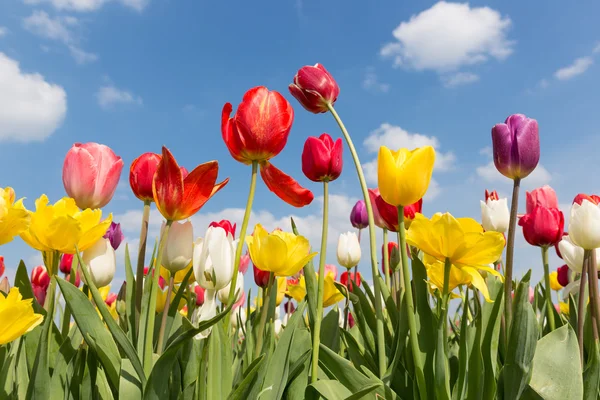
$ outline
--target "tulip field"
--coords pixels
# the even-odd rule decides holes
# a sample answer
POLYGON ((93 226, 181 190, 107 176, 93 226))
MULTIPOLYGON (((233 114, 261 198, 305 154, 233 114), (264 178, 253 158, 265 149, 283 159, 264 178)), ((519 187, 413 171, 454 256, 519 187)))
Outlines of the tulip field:
POLYGON ((423 210, 423 198, 429 188, 436 159, 434 147, 378 149, 377 187, 369 188, 353 140, 335 106, 340 90, 334 78, 321 64, 301 67, 285 95, 260 85, 246 91, 236 109, 228 102, 221 111, 222 140, 233 159, 205 162, 190 170, 181 166, 167 144, 160 152, 140 154, 129 167, 129 186, 143 212, 139 225, 139 245, 128 247, 118 221, 102 209, 112 200, 125 164, 106 144, 78 143, 66 150, 62 172, 64 198, 21 199, 12 188, 0 185, 0 246, 18 239, 42 255, 43 264, 10 266, 15 276, 5 276, 4 258, 0 257, 0 399, 417 399, 424 400, 535 399, 558 400, 600 398, 600 296, 597 284, 600 241, 600 196, 574 193, 567 226, 554 190, 547 185, 525 193, 520 184, 538 167, 542 139, 536 120, 517 113, 501 123, 490 122, 494 166, 514 186, 510 199, 482 187, 481 220, 423 210), (320 242, 311 243, 293 221, 272 231, 249 222, 259 178, 278 199, 293 207, 305 207, 322 195, 323 207, 320 242), (340 131, 306 139, 301 154, 302 172, 319 190, 314 193, 274 165, 290 134, 295 112, 331 114, 340 131), (248 181, 235 183, 248 193, 241 225, 224 220, 193 227, 190 219, 232 182, 219 171, 219 163, 244 163, 248 181), (329 219, 329 186, 346 168, 356 172, 362 195, 348 217, 348 231, 337 238, 337 265, 326 265, 329 219), (540 248, 539 268, 544 270, 542 282, 531 281, 531 272, 515 274, 515 233, 520 229, 529 245, 540 248), (147 232, 153 209, 160 213, 162 227, 157 242, 147 232), (566 265, 551 272, 548 254, 555 251, 566 265), (111 286, 116 274, 126 278, 121 287, 111 286), (244 285, 244 275, 253 275, 255 286, 244 285), (526 199, 526 210, 518 210, 519 197, 526 199), (117 248, 124 249, 124 260, 117 260, 117 248), (383 231, 384 245, 375 244, 383 231))

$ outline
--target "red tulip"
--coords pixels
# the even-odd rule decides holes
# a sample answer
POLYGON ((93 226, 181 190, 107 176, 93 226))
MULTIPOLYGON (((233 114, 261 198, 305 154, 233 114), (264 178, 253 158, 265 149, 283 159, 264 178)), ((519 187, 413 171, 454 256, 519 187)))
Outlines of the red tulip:
POLYGON ((292 84, 289 85, 290 92, 300 103, 307 111, 314 113, 323 113, 328 111, 328 104, 333 105, 337 99, 340 91, 339 87, 334 79, 322 65, 317 63, 313 66, 305 66, 300 69, 295 76, 292 84))
POLYGON ((219 227, 223 228, 226 232, 230 234, 235 238, 236 229, 236 225, 234 222, 233 226, 229 220, 222 220, 218 222, 214 221, 209 224, 209 227, 219 227))
POLYGON ((587 200, 594 204, 598 205, 600 202, 600 196, 594 195, 578 194, 573 201, 573 204, 577 203, 577 204, 581 205, 583 201, 583 200, 587 200))
POLYGON ((541 206, 536 206, 531 213, 524 214, 519 220, 519 225, 523 227, 523 234, 528 243, 535 246, 547 246, 554 245, 562 239, 564 226, 564 217, 562 212, 557 208, 549 208, 541 206))
POLYGON ((284 311, 289 314, 292 314, 295 310, 296 309, 294 305, 291 301, 287 301, 284 305, 284 311))
POLYGON ((569 267, 565 264, 557 269, 557 280, 560 285, 564 287, 566 287, 569 283, 569 267))
MULTIPOLYGON (((391 232, 397 232, 399 227, 398 215, 398 211, 397 207, 389 204, 379 195, 376 199, 377 208, 380 214, 391 232)), ((421 198, 419 201, 404 208, 404 216, 405 228, 408 228, 415 217, 415 213, 421 213, 423 200, 421 198)))
POLYGON ((229 102, 223 107, 221 128, 223 140, 234 159, 245 164, 259 162, 261 175, 268 188, 284 201, 293 206, 300 207, 310 204, 314 197, 310 191, 302 187, 292 178, 272 165, 269 160, 281 152, 286 144, 292 124, 294 115, 293 108, 282 95, 275 91, 269 91, 264 85, 250 89, 246 92, 234 116, 230 117, 232 110, 232 106, 229 102))
POLYGON ((348 326, 350 329, 355 326, 355 321, 352 313, 350 312, 348 315, 348 326))
POLYGON ((389 230, 393 229, 393 226, 389 226, 386 222, 382 217, 380 212, 377 206, 377 199, 381 197, 378 187, 374 189, 368 189, 372 208, 375 225, 382 229, 386 229, 389 230))
POLYGON ((31 272, 31 283, 34 294, 39 304, 43 305, 45 301, 47 290, 49 286, 51 278, 48 274, 45 266, 41 265, 34 268, 31 272))
POLYGON ((342 157, 343 151, 342 139, 338 138, 335 143, 329 134, 323 133, 319 138, 313 137, 308 137, 304 145, 302 156, 302 169, 306 177, 311 180, 317 182, 328 182, 336 179, 341 175, 343 163, 342 157))
POLYGON ((0 256, 0 277, 4 275, 5 271, 5 266, 4 257, 2 256, 0 256))
POLYGON ((256 284, 256 285, 264 289, 268 286, 270 272, 266 271, 263 271, 259 269, 254 265, 253 264, 254 280, 256 284))
POLYGON ((109 293, 107 296, 106 301, 105 299, 105 304, 110 307, 117 299, 117 297, 118 297, 116 293, 109 293))
POLYGON ((346 286, 349 290, 351 293, 353 290, 353 286, 360 286, 361 282, 361 276, 360 272, 355 273, 347 271, 343 273, 342 274, 340 278, 341 283, 346 286), (353 285, 350 284, 350 281, 352 281, 353 285))
POLYGON ((130 167, 129 182, 134 195, 139 199, 143 201, 153 201, 152 184, 153 178, 162 157, 158 154, 149 152, 141 155, 133 161, 130 167))
POLYGON ((495 200, 499 200, 499 196, 496 190, 494 190, 490 192, 486 189, 485 192, 485 201, 487 202, 488 199, 495 200))
MULTIPOLYGON (((387 243, 388 247, 388 256, 389 266, 393 271, 400 261, 399 245, 395 242, 391 241, 387 243)), ((382 246, 382 274, 386 274, 385 268, 385 264, 383 261, 385 260, 384 253, 385 248, 383 244, 382 246)), ((408 244, 407 247, 408 249, 408 244)))
MULTIPOLYGON (((165 289, 165 288, 167 285, 167 283, 165 279, 161 276, 159 276, 158 279, 158 284, 161 289, 165 289)), ((149 271, 149 267, 145 266, 143 272, 145 277, 147 275, 149 271)), ((153 277, 154 271, 154 270, 153 270, 152 275, 153 277)))
POLYGON ((193 287, 196 295, 196 306, 199 307, 203 305, 204 303, 204 301, 205 289, 200 286, 201 285, 197 285, 193 287))
MULTIPOLYGON (((558 257, 562 259, 563 258, 558 245, 560 243, 560 239, 555 245, 555 250, 558 257)), ((568 236, 568 232, 563 232, 562 236, 568 236)))
POLYGON ((536 206, 540 206, 548 208, 554 208, 558 209, 558 200, 555 192, 550 186, 544 185, 543 187, 535 189, 531 192, 526 192, 526 212, 527 214, 531 213, 536 206))
POLYGON ((163 146, 163 155, 153 179, 153 197, 158 209, 167 220, 176 221, 186 219, 195 214, 208 200, 228 183, 229 178, 215 185, 218 173, 218 161, 212 161, 199 165, 184 178, 181 170, 172 154, 167 148, 163 146))
POLYGON ((65 274, 69 274, 71 270, 74 256, 73 254, 63 254, 61 258, 59 268, 61 272, 65 274))
POLYGON ((118 184, 123 165, 121 157, 117 156, 109 147, 96 143, 75 143, 68 152, 64 160, 62 177, 64 186, 68 196, 74 199, 80 209, 90 208, 94 209, 104 207, 112 198, 118 184))

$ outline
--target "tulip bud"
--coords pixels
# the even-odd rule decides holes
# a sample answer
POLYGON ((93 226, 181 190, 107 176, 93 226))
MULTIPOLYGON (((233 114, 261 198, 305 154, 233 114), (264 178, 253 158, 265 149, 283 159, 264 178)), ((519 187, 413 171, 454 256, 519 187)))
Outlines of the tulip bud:
POLYGON ((84 209, 89 208, 94 209, 104 207, 112 198, 116 190, 119 180, 123 165, 123 161, 107 146, 95 143, 75 143, 65 157, 62 176, 65 189, 69 197, 73 198, 79 208, 84 209))
POLYGON ((559 208, 557 196, 554 190, 548 185, 544 185, 543 187, 536 189, 531 192, 526 192, 526 212, 527 214, 531 213, 536 206, 542 206, 548 208, 559 208))
POLYGON ((113 221, 103 237, 110 240, 111 245, 115 251, 117 250, 121 243, 124 239, 124 234, 123 234, 119 223, 116 223, 113 221))
MULTIPOLYGON (((234 294, 235 296, 234 303, 238 302, 242 297, 244 293, 244 278, 242 274, 238 272, 238 277, 236 281, 236 286, 234 294)), ((226 286, 219 290, 218 289, 217 295, 219 300, 222 304, 227 305, 228 303, 228 299, 231 285, 230 281, 226 286)))
POLYGON ((7 277, 3 277, 1 281, 0 279, 0 291, 6 294, 8 294, 10 290, 10 284, 7 277))
POLYGON ((349 269, 355 266, 360 262, 361 254, 361 250, 359 241, 356 234, 352 232, 347 232, 340 235, 338 242, 337 251, 337 255, 338 263, 348 269, 349 269))
POLYGON ((325 264, 324 267, 325 275, 326 277, 329 273, 330 274, 332 275, 334 280, 337 280, 338 274, 337 268, 335 265, 331 264, 325 264))
POLYGON ((116 269, 116 256, 115 251, 111 245, 109 239, 102 238, 86 250, 83 253, 82 259, 87 267, 93 283, 98 288, 106 286, 113 280, 116 269))
POLYGON ((508 228, 510 217, 510 213, 508 208, 507 199, 503 198, 504 199, 489 199, 485 202, 481 201, 482 227, 487 231, 492 231, 502 233, 506 232, 508 228))
POLYGON ((548 208, 541 206, 536 206, 532 212, 524 215, 519 220, 519 225, 523 227, 523 233, 526 240, 530 245, 543 247, 553 245, 561 240, 564 226, 564 217, 562 212, 556 208, 548 208))
POLYGON ((206 289, 218 290, 228 285, 233 276, 234 263, 237 241, 233 240, 233 236, 220 227, 209 227, 203 240, 200 238, 194 243, 193 256, 193 266, 196 279, 199 284, 206 289))
POLYGON ((143 201, 153 202, 152 184, 154 175, 161 159, 161 155, 149 152, 143 154, 134 160, 130 167, 130 171, 129 180, 132 191, 137 198, 143 201))
POLYGON ((589 201, 594 204, 598 205, 600 202, 600 196, 594 195, 578 194, 573 201, 573 203, 577 203, 577 204, 581 205, 584 199, 589 201))
POLYGON ((585 199, 584 199, 581 204, 575 203, 572 205, 569 223, 569 236, 572 242, 586 250, 592 250, 600 247, 600 207, 597 205, 585 199))
POLYGON ((204 303, 204 299, 205 289, 203 288, 199 285, 195 284, 194 286, 194 290, 196 298, 196 306, 199 307, 203 305, 204 303))
POLYGON ((33 292, 36 299, 40 305, 44 305, 45 300, 47 292, 51 279, 47 272, 46 267, 41 265, 34 268, 31 273, 31 283, 33 292))
POLYGON ((566 287, 569 283, 570 279, 569 278, 569 269, 568 265, 565 264, 557 269, 557 280, 559 284, 563 287, 566 287))
POLYGON ((253 266, 254 280, 256 285, 264 289, 267 288, 269 280, 270 272, 268 271, 263 271, 259 269, 254 265, 253 266))
POLYGON ((307 111, 314 113, 323 113, 328 111, 328 105, 333 105, 337 99, 340 91, 339 87, 334 79, 329 73, 321 64, 318 63, 313 66, 305 66, 300 69, 295 76, 292 84, 289 85, 290 92, 300 103, 307 111))
MULTIPOLYGON (((395 242, 388 242, 388 260, 390 268, 393 271, 397 269, 400 263, 401 257, 398 244, 395 242)), ((385 264, 383 261, 385 259, 384 250, 384 245, 382 245, 382 273, 385 275, 386 273, 385 268, 385 264)), ((407 247, 408 249, 408 244, 407 247)))
POLYGON ((63 254, 61 258, 59 268, 61 272, 65 274, 69 274, 71 270, 73 262, 74 255, 72 254, 63 254))
POLYGON ((287 314, 292 314, 295 310, 296 309, 294 305, 291 301, 287 301, 284 305, 284 310, 286 313, 287 314))
POLYGON ((218 222, 214 221, 209 224, 209 227, 220 227, 224 229, 227 233, 233 235, 231 236, 235 238, 236 229, 236 225, 234 222, 233 226, 229 220, 222 220, 218 222))
POLYGON ((5 271, 5 266, 4 257, 2 256, 0 256, 0 277, 4 275, 5 271))
POLYGON ((245 309, 243 307, 239 307, 231 311, 231 322, 234 329, 237 329, 239 324, 241 323, 241 326, 245 326, 247 317, 245 309))
POLYGON ((369 223, 368 219, 368 215, 366 207, 364 200, 358 200, 354 206, 351 211, 350 217, 350 221, 353 227, 358 229, 362 229, 368 227, 369 223))
POLYGON ((245 274, 249 266, 250 261, 250 257, 248 253, 247 253, 240 256, 240 259, 238 271, 242 273, 243 274, 245 274))
POLYGON ((342 284, 348 288, 351 293, 353 290, 353 286, 360 286, 361 282, 361 276, 360 272, 355 273, 347 271, 346 271, 342 273, 340 280, 342 284))
POLYGON ((538 124, 536 120, 528 118, 520 114, 515 114, 508 117, 504 123, 495 125, 492 129, 493 153, 494 162, 497 169, 501 174, 511 179, 521 179, 527 177, 536 167, 539 161, 540 155, 540 144, 539 139, 538 124))
POLYGON ((327 182, 336 180, 341 175, 343 163, 342 157, 343 151, 342 139, 340 137, 334 142, 330 135, 323 133, 319 138, 313 137, 308 137, 304 145, 302 156, 302 170, 306 177, 311 180, 317 182, 327 182))
MULTIPOLYGON (((162 266, 172 273, 185 269, 192 261, 193 251, 193 228, 191 222, 187 221, 188 222, 173 222, 167 236, 167 241, 164 250, 162 260, 162 266)), ((164 229, 164 222, 163 224, 163 231, 164 229)))
POLYGON ((491 192, 486 189, 485 192, 485 200, 486 202, 491 199, 492 200, 499 200, 499 196, 496 190, 491 191, 491 192))

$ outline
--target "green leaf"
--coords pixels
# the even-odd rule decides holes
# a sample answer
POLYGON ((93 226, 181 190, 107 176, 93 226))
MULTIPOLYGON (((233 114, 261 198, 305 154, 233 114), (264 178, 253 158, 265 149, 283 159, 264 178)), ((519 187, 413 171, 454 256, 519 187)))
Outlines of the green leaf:
POLYGON ((243 399, 247 399, 252 387, 256 381, 257 374, 265 358, 265 354, 261 354, 258 358, 253 361, 247 368, 243 375, 241 382, 237 386, 234 391, 229 394, 228 399, 232 400, 243 399))
POLYGON ((483 366, 483 360, 481 344, 483 328, 482 325, 482 311, 478 292, 474 289, 473 301, 476 315, 474 315, 473 326, 469 327, 468 335, 474 337, 469 356, 467 378, 467 399, 472 400, 479 400, 483 398, 483 376, 482 372, 483 366))
MULTIPOLYGON (((179 287, 173 300, 172 300, 168 310, 168 314, 165 327, 165 334, 168 339, 173 329, 173 323, 176 316, 179 315, 178 311, 178 307, 185 291, 188 286, 187 284, 190 277, 193 272, 193 268, 191 267, 184 277, 179 287)), ((165 312, 166 310, 162 311, 165 312)))
MULTIPOLYGON (((595 400, 598 398, 598 394, 600 387, 600 357, 598 340, 593 340, 592 345, 591 354, 588 355, 588 362, 583 374, 584 390, 583 398, 586 400, 595 400)), ((536 367, 534 364, 534 375, 536 367)), ((577 349, 577 354, 579 354, 579 349, 577 349)))
POLYGON ((219 324, 213 327, 212 332, 208 339, 208 361, 207 366, 208 370, 207 381, 207 397, 210 399, 225 399, 231 391, 232 387, 232 370, 231 372, 232 361, 231 348, 223 331, 223 326, 219 324))
POLYGON ((20 293, 24 299, 33 299, 33 306, 35 313, 46 315, 46 311, 43 306, 38 303, 33 291, 29 278, 29 274, 23 261, 21 260, 19 264, 15 275, 14 282, 14 286, 18 288, 20 293))
POLYGON ((129 359, 124 359, 122 363, 119 386, 119 394, 120 398, 127 399, 142 399, 142 389, 143 387, 136 372, 131 363, 129 359))
POLYGON ((6 355, 6 359, 3 360, 2 368, 0 371, 0 398, 10 398, 13 393, 14 387, 15 384, 19 384, 17 376, 14 375, 20 358, 20 354, 24 352, 23 346, 24 338, 22 337, 17 339, 10 344, 10 348, 6 355))
POLYGON ((69 365, 77 353, 77 350, 83 341, 83 337, 80 330, 75 326, 73 326, 70 331, 68 336, 61 346, 55 359, 55 364, 51 382, 50 394, 50 398, 55 399, 60 399, 64 398, 67 384, 69 378, 68 373, 69 365))
POLYGON ((499 278, 489 275, 487 281, 488 289, 492 303, 484 302, 482 309, 482 322, 483 334, 481 346, 481 350, 483 361, 484 374, 483 389, 483 398, 490 400, 495 398, 496 390, 497 367, 498 351, 500 336, 501 319, 504 307, 504 287, 499 278))
POLYGON ((304 394, 309 381, 310 359, 312 348, 311 335, 305 327, 298 327, 294 334, 294 339, 290 354, 290 369, 287 386, 284 395, 285 400, 304 400, 304 394))
POLYGON ((469 305, 468 307, 469 297, 468 299, 469 290, 467 286, 465 293, 465 297, 462 305, 463 311, 461 322, 459 342, 459 356, 458 358, 459 362, 457 382, 453 391, 453 398, 459 400, 464 399, 466 395, 467 381, 467 365, 469 357, 468 335, 469 331, 467 321, 468 323, 469 305))
POLYGON ((340 346, 340 337, 339 316, 339 312, 336 308, 332 308, 328 314, 324 317, 321 323, 320 342, 336 352, 339 352, 340 346))
POLYGON ((327 400, 343 400, 351 396, 352 396, 352 392, 339 382, 335 380, 320 380, 307 387, 307 392, 317 392, 315 393, 311 393, 306 395, 316 396, 320 395, 327 400))
MULTIPOLYGON (((303 274, 305 278, 307 296, 309 321, 310 325, 312 331, 317 314, 317 289, 318 285, 317 283, 315 270, 313 265, 313 261, 311 260, 304 266, 303 270, 303 274)), ((290 218, 291 222, 292 230, 295 235, 300 235, 297 228, 293 218, 290 218)))
POLYGON ((134 347, 137 342, 136 310, 136 287, 135 276, 132 269, 128 244, 125 244, 125 265, 126 279, 125 294, 126 318, 128 330, 128 336, 134 347))

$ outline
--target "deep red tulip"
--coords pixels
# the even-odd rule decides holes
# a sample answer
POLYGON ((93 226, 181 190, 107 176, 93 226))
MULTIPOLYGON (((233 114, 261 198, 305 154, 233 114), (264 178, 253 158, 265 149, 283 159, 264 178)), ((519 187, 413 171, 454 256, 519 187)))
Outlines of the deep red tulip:
POLYGON ((210 198, 228 183, 229 178, 215 185, 218 173, 218 161, 212 161, 199 165, 184 178, 181 170, 174 157, 167 148, 163 146, 163 153, 153 180, 153 197, 158 209, 167 220, 176 221, 188 218, 195 214, 210 198))
POLYGON ((304 145, 302 156, 302 169, 306 177, 311 180, 317 182, 326 182, 333 181, 341 175, 343 163, 342 157, 343 153, 343 146, 341 137, 334 142, 330 135, 323 133, 319 138, 315 137, 308 137, 304 145))
POLYGON ((263 271, 259 269, 254 265, 253 266, 254 280, 257 286, 258 286, 264 289, 268 286, 270 272, 266 271, 263 271))
POLYGON ((491 192, 486 189, 485 192, 485 201, 487 202, 488 199, 495 200, 499 200, 499 196, 496 190, 491 191, 491 192))
POLYGON ((570 273, 569 267, 565 264, 557 269, 557 280, 560 285, 564 287, 566 287, 569 283, 569 271, 570 273))
POLYGON ((346 271, 341 275, 340 280, 340 282, 348 288, 351 293, 353 290, 352 285, 350 283, 351 280, 356 286, 360 286, 361 282, 361 276, 360 272, 355 273, 347 271, 346 271))
POLYGON ((209 227, 219 227, 223 228, 226 232, 230 234, 235 238, 236 229, 236 225, 234 222, 233 226, 229 220, 222 220, 218 222, 214 221, 209 224, 209 227))
MULTIPOLYGON (((398 216, 398 211, 397 207, 389 204, 379 195, 376 199, 377 208, 381 216, 385 222, 390 228, 389 230, 397 233, 399 225, 398 216)), ((404 216, 405 228, 407 229, 414 218, 416 213, 421 213, 423 200, 421 198, 418 202, 404 207, 404 216)))
POLYGON ((314 113, 323 113, 328 111, 328 104, 333 105, 337 99, 340 91, 339 87, 334 79, 322 65, 317 63, 313 66, 305 66, 300 69, 295 76, 292 84, 289 85, 290 92, 300 103, 307 111, 314 113))
POLYGON ((130 167, 129 182, 134 195, 139 199, 143 201, 153 201, 152 184, 154 175, 161 159, 161 155, 149 152, 141 155, 133 161, 130 167))
POLYGON ((233 109, 231 103, 226 103, 223 108, 221 129, 224 142, 234 159, 245 164, 256 162, 260 164, 261 176, 268 188, 285 202, 296 207, 301 207, 311 203, 315 196, 309 190, 302 187, 294 179, 272 165, 269 160, 281 152, 286 144, 293 121, 294 114, 292 106, 282 95, 275 91, 269 91, 264 85, 250 89, 246 92, 234 116, 230 116, 233 109))
POLYGON ((581 205, 583 201, 583 200, 587 200, 596 205, 600 204, 600 196, 594 195, 578 194, 573 201, 573 204, 577 203, 577 204, 581 205))
POLYGON ((562 239, 564 226, 564 217, 562 212, 557 208, 549 208, 541 206, 536 206, 531 212, 522 216, 519 220, 519 225, 523 227, 523 234, 528 243, 535 246, 547 246, 554 245, 562 239))
POLYGON ((543 187, 535 189, 531 192, 526 192, 526 212, 527 214, 531 213, 536 206, 540 206, 548 208, 559 208, 557 196, 554 190, 548 185, 544 185, 543 187))
POLYGON ((0 256, 0 277, 4 275, 5 271, 5 266, 4 257, 2 256, 0 256))
POLYGON ((205 289, 200 286, 201 285, 196 285, 194 288, 194 289, 196 296, 196 306, 199 307, 203 305, 204 303, 205 289))

